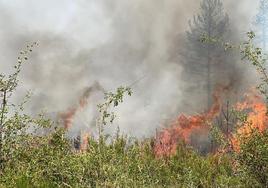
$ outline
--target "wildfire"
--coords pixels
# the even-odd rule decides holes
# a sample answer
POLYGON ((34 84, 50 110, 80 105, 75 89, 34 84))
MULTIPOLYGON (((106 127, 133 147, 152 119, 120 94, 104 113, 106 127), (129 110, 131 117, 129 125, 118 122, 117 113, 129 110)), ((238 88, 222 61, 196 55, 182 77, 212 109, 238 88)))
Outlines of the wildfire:
MULTIPOLYGON (((73 107, 69 108, 66 112, 60 113, 60 118, 62 119, 65 130, 69 130, 73 125, 75 116, 80 112, 84 110, 88 104, 89 103, 89 99, 91 95, 94 91, 104 91, 104 90, 98 82, 95 82, 92 86, 87 88, 84 92, 82 96, 80 98, 77 104, 73 107)), ((85 150, 88 144, 88 139, 90 134, 87 132, 81 132, 81 140, 80 149, 81 151, 85 150)))
POLYGON ((78 105, 69 109, 65 112, 61 113, 60 116, 63 121, 64 128, 67 130, 69 130, 73 124, 74 118, 76 114, 80 111, 81 111, 85 108, 88 103, 89 92, 87 89, 83 96, 79 99, 79 101, 78 105))
MULTIPOLYGON (((160 157, 163 156, 168 156, 172 155, 176 153, 177 147, 179 141, 183 141, 187 144, 191 144, 191 136, 194 133, 208 133, 210 129, 210 124, 219 114, 221 109, 221 105, 220 94, 228 88, 218 88, 214 94, 214 103, 209 111, 206 113, 191 116, 181 115, 173 122, 169 128, 166 128, 159 133, 157 133, 155 143, 154 149, 156 156, 160 157)), ((240 138, 246 138, 250 137, 253 131, 258 131, 263 132, 268 126, 267 106, 260 95, 256 91, 252 91, 245 95, 245 97, 243 101, 233 106, 239 112, 244 112, 247 118, 243 121, 239 120, 233 125, 236 129, 231 136, 225 135, 230 143, 231 149, 236 152, 240 152, 240 138)), ((221 148, 224 152, 229 151, 229 149, 225 149, 221 148)))
MULTIPOLYGON (((221 97, 222 93, 230 89, 227 87, 217 87, 213 95, 214 103, 208 111, 197 115, 187 115, 183 114, 177 117, 175 121, 172 122, 170 127, 164 129, 156 134, 154 149, 155 155, 159 157, 164 156, 169 156, 175 154, 177 149, 178 144, 181 140, 187 144, 192 144, 192 137, 194 134, 201 134, 208 135, 211 127, 211 124, 220 113, 222 108, 221 97)), ((268 127, 267 107, 261 96, 255 91, 252 91, 246 95, 243 101, 233 106, 238 111, 245 112, 247 119, 244 121, 237 121, 233 126, 237 129, 231 134, 225 135, 229 141, 231 148, 236 152, 240 152, 240 137, 246 138, 250 136, 253 130, 256 130, 262 132, 268 127)), ((88 88, 80 99, 76 106, 61 114, 64 126, 66 130, 69 130, 73 124, 74 118, 79 111, 83 110, 87 106, 89 97, 94 90, 104 90, 97 84, 92 85, 94 86, 88 88)), ((89 132, 81 132, 81 138, 80 151, 84 151, 88 144, 89 132)), ((224 151, 229 151, 229 149, 220 148, 224 151)))
POLYGON ((214 94, 213 93, 214 103, 208 112, 201 114, 190 116, 185 115, 181 115, 172 123, 170 128, 166 128, 156 135, 156 138, 155 145, 154 149, 156 156, 168 156, 174 154, 175 154, 178 142, 181 140, 188 144, 191 142, 190 137, 192 133, 200 130, 205 130, 205 132, 209 130, 210 126, 209 122, 210 122, 219 114, 221 107, 221 105, 220 94, 229 88, 226 87, 218 87, 214 94))
POLYGON ((82 134, 81 144, 80 147, 80 151, 85 151, 87 149, 88 143, 88 139, 90 135, 88 134, 90 133, 85 132, 83 133, 82 134))
POLYGON ((63 121, 63 123, 65 130, 69 130, 73 123, 73 119, 77 111, 77 108, 70 108, 69 110, 65 112, 60 114, 60 116, 63 121))
POLYGON ((240 150, 240 143, 239 138, 245 138, 250 137, 253 131, 258 131, 262 132, 267 128, 268 124, 267 107, 260 95, 256 94, 256 90, 251 92, 245 96, 245 100, 241 103, 236 104, 236 108, 238 111, 242 111, 246 112, 247 117, 246 121, 240 122, 238 123, 238 127, 239 127, 236 132, 233 136, 231 140, 231 144, 234 150, 234 151, 239 152, 240 150))
MULTIPOLYGON (((218 86, 215 91, 213 95, 214 102, 210 109, 207 112, 195 115, 187 115, 183 114, 177 117, 175 121, 172 122, 170 127, 164 129, 156 135, 154 149, 156 156, 169 156, 175 154, 176 152, 179 141, 183 141, 187 144, 191 144, 191 137, 194 133, 198 133, 208 135, 211 127, 211 123, 219 114, 222 106, 221 99, 221 94, 230 89, 227 87, 222 87, 218 86)), ((247 122, 246 122, 237 129, 237 134, 233 134, 231 138, 231 142, 232 148, 238 152, 240 143, 239 142, 238 135, 250 135, 252 129, 257 129, 262 131, 266 128, 268 120, 266 115, 267 109, 260 96, 256 95, 247 95, 246 99, 244 102, 236 104, 236 108, 238 111, 249 110, 247 122)), ((76 114, 83 110, 87 106, 89 97, 93 91, 98 90, 104 91, 97 82, 95 84, 87 89, 79 100, 76 106, 71 108, 65 112, 60 114, 63 121, 63 124, 66 130, 69 130, 73 124, 74 118, 76 114)), ((88 144, 88 139, 90 134, 87 132, 81 132, 81 138, 80 151, 84 151, 88 144)))

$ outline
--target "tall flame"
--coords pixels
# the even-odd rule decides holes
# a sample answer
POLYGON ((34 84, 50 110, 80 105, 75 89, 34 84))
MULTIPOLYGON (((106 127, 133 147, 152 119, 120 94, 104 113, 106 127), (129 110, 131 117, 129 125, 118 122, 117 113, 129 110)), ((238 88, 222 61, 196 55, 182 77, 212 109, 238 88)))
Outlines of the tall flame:
POLYGON ((65 130, 69 130, 71 127, 72 126, 74 117, 77 111, 77 107, 73 108, 71 108, 67 110, 67 111, 60 114, 60 116, 63 121, 64 128, 65 130))
MULTIPOLYGON (((89 98, 94 91, 103 91, 104 93, 104 90, 98 82, 95 82, 92 86, 87 88, 83 94, 79 99, 78 104, 77 104, 73 107, 69 108, 66 112, 60 113, 60 117, 63 121, 63 125, 65 129, 65 130, 69 130, 73 125, 75 116, 80 112, 85 109, 89 101, 89 98)), ((85 150, 88 144, 88 139, 90 134, 87 132, 81 132, 81 140, 80 149, 81 151, 85 150)))
POLYGON ((84 94, 80 97, 79 102, 76 106, 70 108, 65 112, 61 113, 60 116, 62 118, 64 127, 67 130, 69 130, 73 124, 74 118, 76 114, 80 111, 81 111, 85 108, 88 103, 89 94, 90 94, 89 90, 90 89, 86 90, 84 94))
POLYGON ((76 114, 83 110, 87 106, 89 98, 94 91, 103 91, 104 93, 104 90, 98 82, 95 82, 94 84, 86 89, 83 94, 79 99, 78 104, 77 104, 73 107, 69 108, 66 112, 60 113, 60 116, 63 121, 64 128, 67 130, 71 129, 70 128, 73 124, 74 118, 76 114))

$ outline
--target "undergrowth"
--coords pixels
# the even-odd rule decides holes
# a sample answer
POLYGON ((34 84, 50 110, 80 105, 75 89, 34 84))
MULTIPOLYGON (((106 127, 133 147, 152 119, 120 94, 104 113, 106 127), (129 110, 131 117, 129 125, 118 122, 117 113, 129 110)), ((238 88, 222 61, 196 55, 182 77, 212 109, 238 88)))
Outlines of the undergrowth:
MULTIPOLYGON (((15 73, 7 76, 1 74, 0 79, 1 104, 0 121, 0 187, 16 187, 20 188, 43 187, 205 187, 268 187, 268 158, 268 133, 255 133, 251 137, 241 141, 241 151, 237 153, 233 152, 219 152, 202 156, 187 146, 183 142, 177 144, 177 153, 171 156, 157 157, 154 153, 154 139, 140 141, 131 139, 118 133, 114 137, 107 135, 103 135, 103 129, 107 122, 112 122, 116 116, 111 110, 122 102, 125 94, 131 95, 132 91, 127 87, 119 87, 115 93, 107 93, 103 104, 98 105, 101 116, 97 121, 99 129, 99 139, 89 138, 87 148, 82 151, 75 150, 71 140, 66 137, 66 130, 59 128, 52 122, 44 118, 42 114, 37 117, 32 117, 24 113, 24 103, 17 105, 11 104, 9 100, 18 85, 18 76, 22 64, 28 57, 35 43, 22 52, 15 67, 15 73), (47 129, 47 134, 37 134, 38 130, 47 129), (29 132, 29 128, 36 130, 29 132)), ((249 42, 244 44, 244 48, 240 48, 242 53, 249 61, 253 61, 253 65, 263 66, 263 58, 257 58, 260 54, 259 49, 253 48, 250 42, 252 38, 249 32, 249 42)), ((259 86, 262 93, 266 94, 265 83, 259 86)), ((265 72, 264 68, 258 67, 261 73, 265 72)), ((266 76, 262 80, 266 82, 266 76)))

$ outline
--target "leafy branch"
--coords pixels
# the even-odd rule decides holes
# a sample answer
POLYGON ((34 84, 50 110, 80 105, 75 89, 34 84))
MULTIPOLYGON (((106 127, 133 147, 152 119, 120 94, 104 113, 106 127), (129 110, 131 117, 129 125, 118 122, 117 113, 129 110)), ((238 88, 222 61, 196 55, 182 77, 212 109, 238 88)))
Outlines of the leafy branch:
MULTIPOLYGON (((32 52, 34 47, 39 45, 35 42, 31 44, 26 46, 26 49, 21 51, 17 59, 17 63, 14 67, 15 70, 13 74, 8 75, 0 74, 0 99, 1 103, 0 108, 0 168, 3 161, 4 152, 3 151, 3 145, 10 134, 10 129, 13 133, 15 129, 18 132, 19 127, 17 126, 23 126, 24 123, 22 123, 23 121, 18 124, 19 123, 14 123, 18 118, 22 118, 19 115, 16 111, 14 116, 9 118, 7 116, 9 112, 9 107, 12 106, 16 106, 14 105, 9 103, 9 98, 10 98, 17 87, 19 80, 18 81, 18 76, 21 71, 22 64, 26 62, 28 59, 29 54, 32 52), (10 126, 16 126, 12 128, 10 126)), ((25 116, 21 119, 26 120, 24 122, 28 122, 29 118, 25 116)), ((22 105, 23 107, 24 101, 20 106, 19 104, 19 109, 23 109, 22 105)), ((26 99, 29 96, 27 95, 26 99)))
POLYGON ((268 77, 265 65, 266 61, 267 61, 266 56, 267 55, 263 54, 262 49, 258 47, 255 47, 254 43, 253 45, 253 40, 255 37, 255 33, 251 31, 247 33, 248 39, 248 40, 241 45, 240 46, 241 54, 243 55, 242 59, 246 59, 250 61, 255 67, 258 72, 259 72, 260 76, 261 82, 257 87, 258 90, 265 96, 267 101, 268 101, 268 89, 267 91, 268 85, 268 77))
POLYGON ((261 48, 256 46, 254 43, 254 39, 256 36, 254 32, 253 31, 249 31, 248 33, 247 31, 247 39, 246 41, 242 43, 237 45, 227 42, 223 41, 219 38, 211 38, 204 34, 200 39, 201 42, 208 43, 217 43, 224 47, 225 50, 235 49, 240 51, 240 53, 242 56, 241 60, 248 60, 255 68, 258 72, 260 76, 261 82, 257 87, 257 88, 260 92, 260 93, 264 95, 266 99, 267 102, 268 100, 268 76, 267 71, 265 66, 267 59, 267 55, 263 53, 261 48))
POLYGON ((114 112, 111 109, 111 107, 116 107, 121 103, 123 102, 124 95, 126 94, 130 96, 132 95, 132 91, 130 87, 122 87, 122 86, 116 89, 115 93, 109 92, 104 94, 105 96, 104 95, 105 102, 101 104, 97 105, 100 115, 99 119, 97 120, 97 124, 99 131, 99 136, 102 136, 103 128, 103 126, 107 125, 108 122, 113 123, 114 120, 116 116, 114 112))

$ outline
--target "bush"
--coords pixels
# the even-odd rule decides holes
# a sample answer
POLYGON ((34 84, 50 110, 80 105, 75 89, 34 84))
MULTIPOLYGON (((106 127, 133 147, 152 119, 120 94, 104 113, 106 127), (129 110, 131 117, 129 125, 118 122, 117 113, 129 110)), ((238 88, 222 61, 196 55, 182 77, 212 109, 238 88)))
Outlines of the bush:
MULTIPOLYGON (((97 141, 89 137, 87 147, 82 151, 75 150, 70 140, 66 137, 65 130, 51 127, 58 127, 42 116, 35 118, 23 113, 23 106, 24 102, 20 105, 9 104, 9 98, 14 92, 18 83, 18 76, 23 60, 27 59, 26 55, 32 51, 32 45, 18 58, 18 63, 15 67, 15 73, 8 76, 0 75, 0 90, 1 94, 0 125, 0 187, 97 187, 248 187, 267 187, 268 173, 268 132, 261 133, 257 132, 250 137, 242 140, 241 151, 237 154, 218 153, 205 156, 201 156, 186 145, 178 143, 176 154, 171 156, 157 157, 154 152, 154 140, 132 141, 118 133, 114 139, 108 135, 104 135, 103 129, 106 124, 114 122, 115 115, 111 109, 123 102, 124 93, 130 96, 132 92, 130 88, 119 87, 115 93, 106 93, 104 103, 97 106, 101 115, 96 122, 99 129, 99 137, 97 141), (41 129, 47 130, 46 134, 36 134, 41 129), (29 132, 29 127, 37 131, 29 132), (16 107, 11 110, 11 106, 16 107)), ((249 60, 258 62, 260 59, 250 59, 252 54, 250 46, 246 42, 245 54, 249 60)), ((261 64, 257 64, 261 68, 261 64)))
POLYGON ((254 131, 250 137, 242 139, 241 147, 241 151, 238 153, 237 158, 238 161, 241 166, 250 176, 254 177, 257 182, 264 187, 268 187, 268 131, 266 131, 262 133, 258 131, 254 131))

